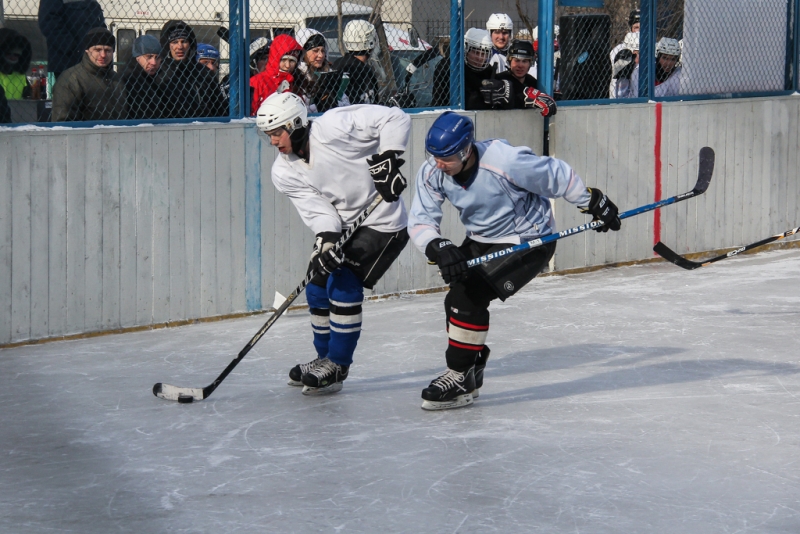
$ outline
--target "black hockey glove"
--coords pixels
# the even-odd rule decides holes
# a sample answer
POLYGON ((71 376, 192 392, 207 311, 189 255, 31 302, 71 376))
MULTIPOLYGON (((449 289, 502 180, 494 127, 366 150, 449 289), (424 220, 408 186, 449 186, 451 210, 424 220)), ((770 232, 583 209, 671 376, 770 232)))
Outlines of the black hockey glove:
POLYGON ((400 168, 404 163, 404 159, 399 159, 397 151, 391 150, 387 150, 380 154, 374 155, 366 159, 369 165, 369 170, 375 185, 376 190, 386 202, 396 202, 400 197, 400 195, 407 186, 407 181, 400 172, 400 168))
POLYGON ((556 101, 550 96, 543 92, 539 91, 532 87, 525 87, 524 92, 525 98, 524 103, 526 108, 537 108, 543 117, 547 117, 554 116, 557 111, 556 101))
POLYGON ((316 237, 315 245, 310 258, 309 271, 315 270, 319 273, 331 273, 341 265, 343 258, 341 251, 336 251, 334 247, 342 235, 340 232, 320 232, 316 237))
POLYGON ((481 87, 480 92, 485 103, 492 109, 509 109, 512 105, 512 89, 511 82, 507 80, 486 79, 481 81, 481 87))
POLYGON ((435 262, 438 265, 440 273, 445 282, 449 284, 456 282, 465 278, 468 272, 467 260, 462 251, 449 240, 440 238, 430 242, 426 248, 425 254, 431 262, 435 262))
POLYGON ((587 207, 581 209, 581 212, 593 215, 593 221, 601 221, 605 224, 595 229, 599 232, 606 232, 610 229, 614 231, 620 230, 621 226, 621 221, 618 216, 618 208, 601 190, 594 188, 587 188, 591 194, 591 199, 587 207))
POLYGON ((612 74, 612 79, 629 79, 636 65, 634 56, 631 50, 624 48, 618 52, 614 59, 612 74))

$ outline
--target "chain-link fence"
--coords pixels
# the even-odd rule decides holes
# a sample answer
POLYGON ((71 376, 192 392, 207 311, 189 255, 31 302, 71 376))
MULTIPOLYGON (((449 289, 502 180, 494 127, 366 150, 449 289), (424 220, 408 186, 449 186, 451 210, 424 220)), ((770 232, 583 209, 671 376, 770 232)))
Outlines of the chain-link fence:
POLYGON ((196 119, 253 115, 262 101, 274 91, 289 90, 303 96, 312 112, 360 102, 411 108, 446 107, 473 109, 509 109, 535 106, 529 88, 551 87, 557 100, 592 100, 776 92, 796 89, 795 21, 800 0, 606 0, 601 9, 566 7, 553 0, 542 0, 555 14, 552 43, 540 43, 534 2, 517 3, 516 13, 494 13, 485 20, 465 20, 462 3, 449 0, 262 0, 258 1, 136 0, 2 0, 6 26, 0 30, 0 85, 13 113, 6 118, 0 102, 0 121, 11 122, 196 119), (553 61, 538 61, 541 50, 553 55, 553 61))

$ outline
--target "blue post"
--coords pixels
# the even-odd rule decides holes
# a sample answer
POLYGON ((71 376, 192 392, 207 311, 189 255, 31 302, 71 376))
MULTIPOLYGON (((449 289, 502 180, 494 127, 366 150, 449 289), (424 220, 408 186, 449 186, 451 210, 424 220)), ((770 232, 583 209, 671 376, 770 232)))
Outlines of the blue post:
POLYGON ((798 68, 800 68, 800 0, 793 0, 794 7, 793 14, 794 19, 793 46, 793 50, 791 51, 793 59, 793 79, 792 90, 796 92, 800 89, 800 75, 798 75, 798 68))
POLYGON ((229 64, 230 74, 230 94, 229 99, 230 109, 229 114, 230 118, 239 118, 249 115, 249 88, 248 27, 248 11, 249 7, 248 0, 230 0, 229 4, 230 16, 229 42, 230 60, 229 64))
POLYGON ((540 0, 538 8, 538 63, 537 74, 539 89, 549 95, 553 95, 554 83, 554 29, 555 7, 555 0, 540 0))
POLYGON ((654 94, 655 80, 655 46, 657 33, 656 26, 657 0, 641 0, 641 13, 640 28, 639 51, 639 79, 638 96, 643 97, 652 98, 654 94))
POLYGON ((451 0, 450 31, 450 107, 464 109, 464 84, 463 80, 464 62, 464 48, 463 44, 464 36, 464 17, 462 0, 451 0))

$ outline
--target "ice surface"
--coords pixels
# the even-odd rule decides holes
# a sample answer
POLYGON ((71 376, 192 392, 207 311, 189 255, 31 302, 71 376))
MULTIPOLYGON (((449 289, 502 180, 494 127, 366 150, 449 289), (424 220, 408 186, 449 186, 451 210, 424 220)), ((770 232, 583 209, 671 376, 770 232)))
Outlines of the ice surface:
POLYGON ((211 382, 267 318, 263 317, 0 350, 0 454, 0 532, 48 533, 275 532, 544 532, 629 533, 800 532, 800 250, 793 249, 731 259, 691 272, 666 263, 539 279, 504 304, 493 305, 489 341, 492 351, 480 397, 472 407, 444 412, 421 411, 420 391, 443 368, 445 343, 442 293, 365 304, 363 337, 343 392, 329 397, 305 397, 285 383, 290 366, 312 358, 307 314, 299 311, 281 319, 208 400, 184 405, 155 398, 150 391, 155 381, 199 388, 211 382))

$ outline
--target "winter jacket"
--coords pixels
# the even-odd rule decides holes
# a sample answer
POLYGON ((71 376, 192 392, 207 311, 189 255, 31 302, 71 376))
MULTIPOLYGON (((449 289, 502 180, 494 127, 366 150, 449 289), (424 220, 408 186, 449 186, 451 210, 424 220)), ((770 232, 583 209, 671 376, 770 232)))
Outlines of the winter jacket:
POLYGON ((224 96, 214 73, 196 60, 197 48, 197 41, 191 26, 182 21, 171 20, 162 27, 161 38, 163 60, 161 70, 164 86, 164 110, 162 114, 163 118, 185 118, 220 117, 228 115, 228 103, 224 96), (189 36, 190 47, 184 59, 179 61, 174 60, 169 53, 169 34, 176 29, 185 29, 189 36))
POLYGON ((30 97, 30 86, 26 77, 26 73, 30 65, 32 50, 29 40, 14 30, 7 28, 0 28, 0 85, 4 90, 7 100, 16 100, 30 97), (19 60, 13 64, 6 61, 5 54, 15 49, 19 49, 21 53, 19 60))
POLYGON ((286 81, 293 92, 298 92, 293 74, 280 70, 280 59, 289 52, 295 52, 298 56, 302 53, 302 49, 294 38, 288 35, 283 34, 276 37, 270 47, 268 62, 264 71, 250 78, 250 85, 253 89, 253 96, 251 104, 251 115, 255 116, 260 106, 267 97, 276 92, 279 86, 286 81))
POLYGON ((114 71, 112 66, 101 69, 92 63, 85 52, 80 63, 64 71, 58 79, 53 89, 52 122, 67 121, 83 121, 118 120, 127 118, 124 85, 118 74, 114 71))
MULTIPOLYGON (((465 110, 485 110, 492 108, 484 102, 481 92, 481 82, 485 79, 495 78, 496 68, 495 64, 490 64, 485 68, 478 71, 464 65, 465 103, 465 110)), ((449 57, 445 57, 436 66, 433 79, 434 83, 432 106, 450 106, 450 62, 449 57)))
POLYGON ((333 69, 349 74, 349 83, 345 92, 351 104, 374 104, 379 102, 379 85, 374 71, 369 64, 361 61, 351 52, 335 61, 333 69))
POLYGON ((6 98, 5 93, 2 87, 0 87, 0 124, 7 123, 11 123, 11 114, 9 106, 6 98))
POLYGON ((510 81, 511 85, 512 102, 507 109, 525 109, 525 96, 524 89, 528 87, 532 87, 536 89, 537 83, 537 79, 529 74, 526 74, 522 83, 514 76, 510 70, 506 70, 496 76, 496 80, 506 80, 510 81))
POLYGON ((72 1, 54 0, 40 0, 38 15, 39 28, 47 40, 48 70, 57 76, 69 68, 80 63, 84 54, 83 39, 89 30, 96 27, 106 27, 102 8, 95 0, 72 1))
POLYGON ((141 67, 135 58, 130 58, 123 71, 121 77, 125 86, 127 110, 127 118, 132 119, 155 119, 162 118, 165 110, 165 104, 164 85, 162 79, 162 74, 160 70, 151 76, 141 67))

